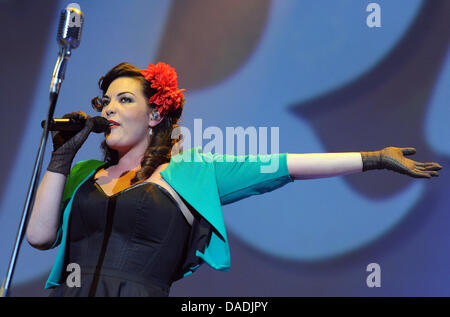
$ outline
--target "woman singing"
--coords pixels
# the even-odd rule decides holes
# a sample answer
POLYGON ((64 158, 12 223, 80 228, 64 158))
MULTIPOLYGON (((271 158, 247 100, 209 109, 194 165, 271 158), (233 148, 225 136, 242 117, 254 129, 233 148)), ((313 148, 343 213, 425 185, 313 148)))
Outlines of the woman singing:
POLYGON ((142 70, 128 63, 120 63, 98 81, 103 96, 92 99, 92 105, 111 124, 102 144, 105 155, 104 161, 90 160, 78 162, 71 168, 73 159, 93 128, 93 119, 82 112, 68 114, 64 116, 87 119, 83 130, 73 134, 60 132, 53 135, 54 150, 47 170, 39 186, 26 233, 28 242, 34 247, 43 250, 59 246, 57 257, 45 287, 53 289, 51 296, 168 296, 172 282, 190 274, 205 262, 214 269, 228 271, 230 266, 229 248, 221 206, 251 196, 271 191, 295 180, 336 176, 376 169, 387 169, 418 178, 432 178, 442 167, 436 163, 419 163, 404 157, 416 153, 414 148, 389 147, 373 152, 293 154, 283 153, 238 156, 204 153, 197 147, 175 153, 181 138, 174 138, 173 133, 181 116, 185 101, 182 89, 178 89, 176 71, 167 64, 159 63, 142 70), (78 270, 80 277, 72 276, 72 270, 78 270), (272 170, 263 172, 268 165, 275 166, 272 170))

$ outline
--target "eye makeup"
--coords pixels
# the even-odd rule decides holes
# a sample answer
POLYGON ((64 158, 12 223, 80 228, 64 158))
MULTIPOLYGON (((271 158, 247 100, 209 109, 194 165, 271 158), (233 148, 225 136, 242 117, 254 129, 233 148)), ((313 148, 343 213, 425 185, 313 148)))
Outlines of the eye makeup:
MULTIPOLYGON (((121 96, 128 93, 134 96, 135 96, 132 92, 126 91, 125 92, 121 92, 118 94, 117 95, 117 99, 118 97, 120 102, 121 100, 121 103, 123 99, 127 99, 129 103, 134 101, 133 98, 129 97, 125 97, 119 98, 121 96)), ((110 101, 110 97, 106 95, 102 97, 101 103, 102 107, 104 107, 108 105, 110 101)))

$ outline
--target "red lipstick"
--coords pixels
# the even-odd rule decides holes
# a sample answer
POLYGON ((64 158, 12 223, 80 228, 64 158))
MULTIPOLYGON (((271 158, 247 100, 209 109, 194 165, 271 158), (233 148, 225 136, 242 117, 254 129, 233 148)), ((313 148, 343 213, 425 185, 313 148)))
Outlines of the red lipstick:
POLYGON ((110 129, 114 128, 118 126, 119 126, 121 125, 117 122, 113 120, 108 120, 108 121, 110 125, 110 129))

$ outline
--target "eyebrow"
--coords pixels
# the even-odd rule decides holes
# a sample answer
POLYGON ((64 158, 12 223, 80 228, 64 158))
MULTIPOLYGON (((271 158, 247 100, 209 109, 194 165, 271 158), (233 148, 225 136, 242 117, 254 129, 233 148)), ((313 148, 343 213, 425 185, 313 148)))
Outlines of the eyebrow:
MULTIPOLYGON (((118 94, 116 95, 118 96, 120 96, 127 93, 133 94, 131 95, 136 96, 131 92, 127 91, 123 91, 125 92, 122 92, 118 94)), ((110 99, 110 97, 106 95, 105 94, 102 98, 102 99, 106 98, 110 99)))

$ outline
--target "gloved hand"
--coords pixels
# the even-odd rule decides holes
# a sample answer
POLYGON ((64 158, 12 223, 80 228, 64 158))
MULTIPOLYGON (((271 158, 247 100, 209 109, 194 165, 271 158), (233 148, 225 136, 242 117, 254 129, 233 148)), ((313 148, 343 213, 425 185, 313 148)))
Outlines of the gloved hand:
POLYGON ((68 175, 70 171, 72 162, 78 150, 85 141, 92 130, 94 125, 93 119, 82 111, 65 114, 62 118, 86 119, 85 127, 80 131, 76 132, 70 131, 52 131, 52 137, 54 149, 47 170, 53 172, 68 175))
POLYGON ((375 169, 386 169, 391 170, 417 178, 430 178, 434 176, 439 176, 438 170, 439 170, 443 167, 437 163, 424 163, 416 162, 405 157, 407 155, 411 155, 416 153, 416 148, 410 148, 387 147, 379 151, 369 152, 360 152, 362 157, 363 165, 363 171, 375 169))

